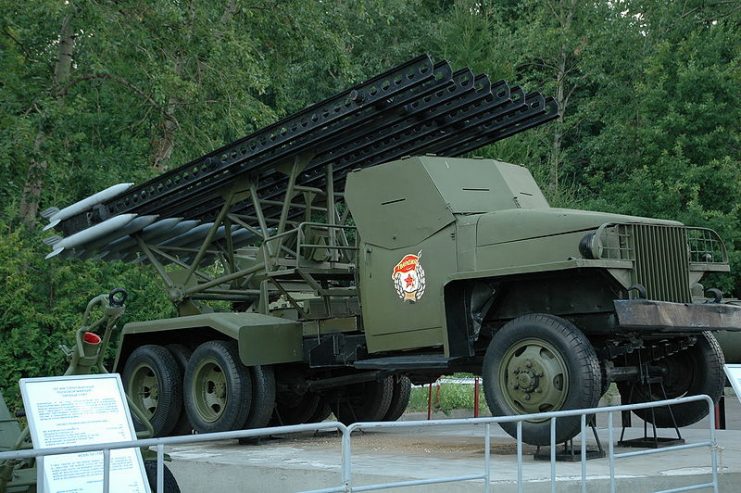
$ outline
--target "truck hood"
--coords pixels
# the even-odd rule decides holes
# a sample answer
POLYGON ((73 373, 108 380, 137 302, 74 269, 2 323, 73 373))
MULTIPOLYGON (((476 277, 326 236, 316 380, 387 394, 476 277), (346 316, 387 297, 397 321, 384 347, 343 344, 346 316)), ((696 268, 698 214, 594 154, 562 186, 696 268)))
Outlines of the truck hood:
POLYGON ((568 233, 593 230, 605 223, 636 223, 678 226, 681 222, 599 212, 568 209, 549 208, 547 209, 514 209, 487 213, 480 216, 477 222, 477 246, 492 245, 568 233))

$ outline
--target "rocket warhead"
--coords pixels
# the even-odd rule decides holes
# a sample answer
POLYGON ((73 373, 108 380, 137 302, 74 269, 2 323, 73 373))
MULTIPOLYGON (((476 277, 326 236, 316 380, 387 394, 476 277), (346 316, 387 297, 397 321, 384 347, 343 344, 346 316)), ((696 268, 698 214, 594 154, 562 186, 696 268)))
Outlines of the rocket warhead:
POLYGON ((109 219, 89 228, 83 230, 68 237, 64 238, 57 236, 50 238, 47 242, 54 250, 44 258, 48 259, 56 256, 66 249, 73 248, 98 239, 110 234, 119 229, 124 227, 138 215, 135 214, 124 214, 109 219))
POLYGON ((62 221, 80 213, 87 211, 96 205, 100 204, 114 198, 123 193, 133 186, 133 183, 121 183, 107 188, 60 210, 54 207, 44 210, 40 216, 50 220, 49 224, 44 227, 42 231, 46 231, 54 227, 62 221))

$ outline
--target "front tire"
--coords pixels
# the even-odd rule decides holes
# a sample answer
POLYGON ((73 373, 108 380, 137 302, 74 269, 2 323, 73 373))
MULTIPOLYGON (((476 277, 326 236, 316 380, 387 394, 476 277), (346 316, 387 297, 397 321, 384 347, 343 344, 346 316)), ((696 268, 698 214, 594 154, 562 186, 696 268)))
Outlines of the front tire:
MULTIPOLYGON (((697 342, 692 346, 655 363, 663 367, 665 371, 664 384, 667 399, 706 394, 717 404, 724 390, 725 378, 723 367, 725 363, 723 353, 715 337, 708 331, 697 337, 697 342)), ((658 407, 651 409, 642 409, 633 411, 638 417, 661 428, 670 428, 675 426, 682 427, 691 425, 703 419, 709 413, 706 401, 696 401, 671 406, 671 414, 668 407, 658 407)), ((620 382, 618 387, 624 403, 636 403, 665 399, 658 384, 653 384, 651 390, 645 385, 620 382)))
MULTIPOLYGON (((601 380, 599 361, 591 344, 585 335, 569 321, 548 314, 534 314, 523 316, 510 321, 494 334, 485 355, 482 373, 486 400, 493 416, 502 416, 596 407, 600 396, 601 380)), ((533 445, 550 445, 550 420, 533 419, 522 423, 522 438, 524 442, 533 445)), ((566 442, 580 432, 580 416, 556 419, 556 443, 566 442)), ((501 423, 502 428, 511 436, 516 437, 516 423, 501 423)))

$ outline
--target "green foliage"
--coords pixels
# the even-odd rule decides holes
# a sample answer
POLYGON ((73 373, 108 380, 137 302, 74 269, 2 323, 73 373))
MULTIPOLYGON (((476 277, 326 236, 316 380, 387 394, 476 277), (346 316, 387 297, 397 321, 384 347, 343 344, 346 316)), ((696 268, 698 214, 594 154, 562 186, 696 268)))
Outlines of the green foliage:
POLYGON ((45 250, 38 236, 0 222, 0 338, 0 387, 10 408, 19 406, 17 382, 19 378, 60 374, 67 368, 59 344, 72 345, 75 332, 81 323, 83 314, 89 300, 96 295, 108 292, 117 287, 125 287, 128 291, 127 312, 120 324, 130 321, 174 315, 172 307, 153 276, 140 269, 133 269, 121 263, 103 264, 90 261, 83 262, 77 261, 44 261, 45 250))
POLYGON ((139 320, 170 314, 170 307, 150 271, 122 264, 42 260, 46 252, 37 233, 22 229, 19 210, 34 165, 45 164, 40 183, 39 209, 71 203, 117 182, 139 182, 214 149, 426 50, 458 67, 466 66, 560 98, 563 118, 544 128, 532 130, 475 152, 528 166, 554 204, 674 219, 717 230, 726 241, 735 274, 706 281, 741 298, 741 164, 739 160, 739 10, 730 2, 631 0, 604 2, 549 0, 513 0, 493 2, 477 0, 370 0, 339 2, 229 0, 222 2, 195 0, 189 2, 0 0, 0 359, 0 387, 13 388, 18 377, 57 372, 64 366, 56 345, 70 338, 90 297, 120 285, 132 292, 126 317, 139 320), (71 62, 64 73, 60 48, 66 20, 71 28, 71 62))

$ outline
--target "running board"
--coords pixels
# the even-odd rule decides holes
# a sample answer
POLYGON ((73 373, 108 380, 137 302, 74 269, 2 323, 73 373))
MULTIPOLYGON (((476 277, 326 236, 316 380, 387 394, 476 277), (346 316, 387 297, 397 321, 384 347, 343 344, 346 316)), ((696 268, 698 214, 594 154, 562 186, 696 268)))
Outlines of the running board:
POLYGON ((352 365, 358 369, 400 370, 425 369, 446 369, 450 367, 455 358, 449 358, 439 354, 425 354, 421 355, 397 356, 392 357, 374 358, 355 361, 352 365))

